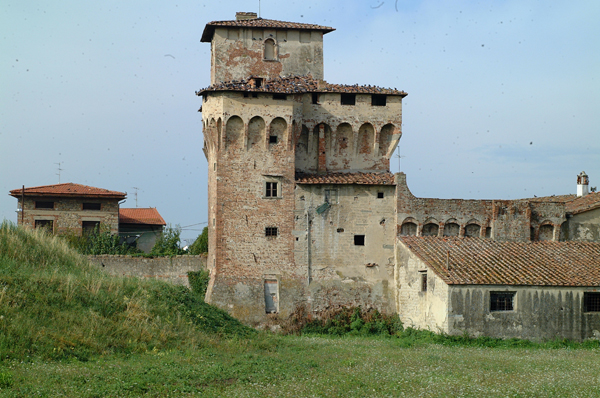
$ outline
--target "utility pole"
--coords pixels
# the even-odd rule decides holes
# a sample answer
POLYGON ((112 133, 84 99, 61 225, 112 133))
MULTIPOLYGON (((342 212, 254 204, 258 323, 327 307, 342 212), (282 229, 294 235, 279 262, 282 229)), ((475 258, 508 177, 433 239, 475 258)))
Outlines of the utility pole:
POLYGON ((138 207, 138 192, 139 188, 137 187, 133 187, 134 191, 135 190, 134 194, 135 198, 136 208, 138 207))

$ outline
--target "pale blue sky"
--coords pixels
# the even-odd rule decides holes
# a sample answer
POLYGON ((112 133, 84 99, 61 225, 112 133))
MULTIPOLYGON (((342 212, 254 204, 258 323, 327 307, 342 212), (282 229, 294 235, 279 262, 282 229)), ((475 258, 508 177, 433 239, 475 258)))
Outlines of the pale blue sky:
MULTIPOLYGON (((331 83, 372 84, 405 90, 403 134, 401 141, 402 166, 414 195, 425 197, 506 199, 557 194, 575 193, 577 173, 587 171, 591 186, 600 185, 600 3, 596 1, 408 1, 404 0, 290 1, 261 0, 261 13, 264 18, 329 25, 337 29, 325 36, 325 79, 331 83)), ((101 2, 5 0, 0 6, 0 218, 16 221, 16 200, 7 194, 14 188, 58 183, 58 162, 62 165, 61 180, 128 192, 126 207, 135 207, 134 187, 138 187, 138 206, 156 206, 167 222, 184 226, 207 221, 207 165, 202 150, 200 100, 193 92, 210 84, 210 45, 198 42, 207 21, 234 19, 235 11, 258 11, 258 1, 105 1, 101 2)), ((195 238, 202 225, 184 231, 183 238, 195 238)), ((398 171, 398 158, 392 160, 392 172, 398 171)))

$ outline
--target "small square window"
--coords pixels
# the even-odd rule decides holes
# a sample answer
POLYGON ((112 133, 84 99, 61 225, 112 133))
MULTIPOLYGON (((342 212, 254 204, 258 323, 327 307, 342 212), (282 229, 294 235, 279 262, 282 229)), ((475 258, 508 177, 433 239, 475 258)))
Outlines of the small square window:
POLYGON ((91 235, 91 234, 99 232, 100 225, 100 221, 82 221, 82 231, 83 235, 91 235))
POLYGON ((83 203, 83 210, 101 210, 101 203, 83 203))
POLYGON ((53 220, 35 220, 34 225, 35 228, 41 228, 45 229, 49 232, 53 232, 53 220))
POLYGON ((365 244, 365 235, 354 235, 354 245, 359 246, 364 246, 365 244))
POLYGON ((54 209, 54 202, 52 201, 36 201, 35 204, 35 208, 38 209, 54 209))
POLYGON ((356 101, 356 94, 341 93, 341 105, 355 105, 356 101))
POLYGON ((276 227, 266 227, 265 230, 265 236, 269 237, 270 236, 278 236, 278 228, 276 227))
POLYGON ((383 199, 384 197, 384 193, 382 192, 377 192, 377 198, 379 199, 383 199))
POLYGON ((584 292, 584 312, 600 312, 600 293, 596 292, 584 292))
POLYGON ((278 197, 278 183, 276 182, 266 182, 266 187, 265 196, 268 197, 278 197))
POLYGON ((490 311, 512 311, 514 308, 514 300, 515 292, 490 292, 490 311))
POLYGON ((269 138, 269 144, 277 144, 278 140, 278 137, 275 135, 270 135, 269 138))

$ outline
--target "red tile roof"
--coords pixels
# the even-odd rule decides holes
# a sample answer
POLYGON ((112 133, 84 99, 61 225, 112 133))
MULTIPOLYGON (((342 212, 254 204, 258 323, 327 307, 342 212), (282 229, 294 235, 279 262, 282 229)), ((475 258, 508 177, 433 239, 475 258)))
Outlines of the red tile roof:
POLYGON ((353 184, 376 185, 395 185, 394 177, 392 173, 387 172, 375 173, 367 173, 359 172, 341 173, 312 174, 304 173, 296 173, 295 179, 297 184, 353 184))
POLYGON ((418 257, 447 284, 466 285, 506 285, 553 286, 600 286, 600 243, 584 242, 501 242, 480 238, 448 238, 403 236, 398 238, 408 249, 418 257), (448 262, 450 270, 446 267, 448 262))
POLYGON ((566 210, 568 213, 575 214, 598 208, 600 208, 600 193, 594 192, 581 197, 577 197, 566 204, 566 210))
POLYGON ((160 225, 166 225, 164 220, 155 208, 119 208, 119 224, 137 224, 160 225))
POLYGON ((255 83, 255 78, 224 82, 218 83, 197 91, 196 95, 200 96, 207 92, 226 91, 254 92, 277 93, 291 94, 300 93, 339 93, 372 94, 379 94, 394 95, 404 97, 408 95, 405 91, 400 90, 369 85, 345 85, 328 83, 322 80, 315 79, 310 75, 305 76, 297 76, 277 77, 273 79, 265 80, 258 88, 255 83))
POLYGON ((255 18, 251 19, 239 20, 215 21, 209 22, 205 27, 201 38, 201 42, 211 42, 216 27, 228 27, 251 28, 276 29, 316 30, 321 31, 325 34, 335 30, 334 28, 330 27, 312 24, 290 22, 267 19, 259 18, 255 18))
POLYGON ((556 195, 539 197, 529 198, 523 199, 532 202, 548 202, 561 203, 565 203, 572 200, 576 198, 576 195, 572 194, 568 194, 566 195, 556 195))
MULTIPOLYGON (((61 184, 49 185, 25 188, 24 192, 25 196, 55 196, 59 197, 64 196, 76 197, 80 196, 87 197, 103 197, 108 198, 123 199, 126 197, 126 193, 116 191, 112 191, 101 188, 72 183, 65 183, 61 184)), ((22 194, 22 189, 15 189, 10 191, 10 195, 19 198, 22 194)))

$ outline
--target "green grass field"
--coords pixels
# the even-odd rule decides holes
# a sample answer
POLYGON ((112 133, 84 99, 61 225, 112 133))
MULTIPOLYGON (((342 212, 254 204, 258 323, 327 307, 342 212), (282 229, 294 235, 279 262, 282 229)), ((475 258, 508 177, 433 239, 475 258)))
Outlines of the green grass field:
POLYGON ((185 397, 190 396, 221 397, 600 397, 600 350, 596 341, 583 344, 559 341, 536 344, 518 340, 504 341, 441 336, 409 329, 390 337, 279 336, 248 329, 222 311, 208 305, 192 292, 160 282, 110 277, 95 269, 58 239, 3 223, 0 227, 0 397, 185 397))

